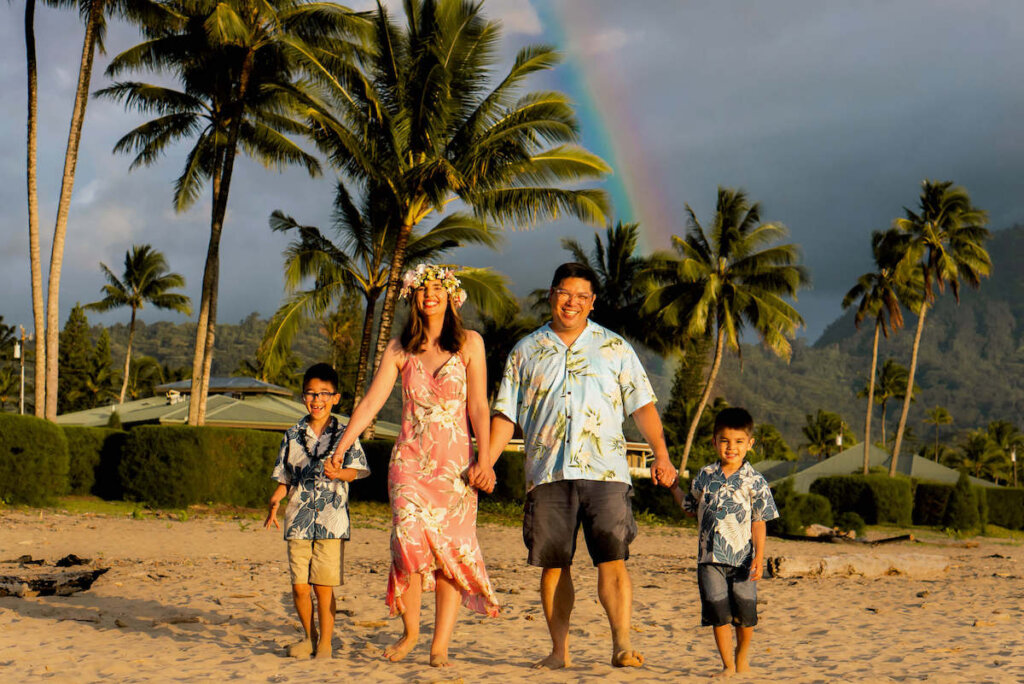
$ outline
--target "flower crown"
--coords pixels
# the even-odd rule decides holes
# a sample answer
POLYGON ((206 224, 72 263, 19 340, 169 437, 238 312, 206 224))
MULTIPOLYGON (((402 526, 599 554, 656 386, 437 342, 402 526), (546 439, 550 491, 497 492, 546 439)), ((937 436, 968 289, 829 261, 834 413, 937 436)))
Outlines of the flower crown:
POLYGON ((420 264, 413 269, 407 270, 403 276, 402 288, 399 296, 404 299, 410 297, 413 291, 422 286, 427 282, 433 280, 438 280, 449 295, 449 299, 455 309, 460 308, 467 299, 467 295, 454 271, 447 266, 437 265, 420 264))

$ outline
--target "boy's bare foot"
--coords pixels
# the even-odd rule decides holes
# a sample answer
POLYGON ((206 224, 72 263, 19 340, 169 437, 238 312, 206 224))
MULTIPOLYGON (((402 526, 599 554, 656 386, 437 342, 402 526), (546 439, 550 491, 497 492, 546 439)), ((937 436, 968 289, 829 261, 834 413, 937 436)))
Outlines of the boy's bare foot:
POLYGON ((288 646, 287 649, 288 656, 295 658, 308 657, 312 655, 314 651, 313 639, 305 639, 288 646))
POLYGON ((447 654, 434 654, 432 653, 429 658, 429 664, 431 667, 444 668, 450 667, 451 663, 449 661, 447 654))
POLYGON ((571 667, 571 662, 568 656, 565 657, 552 653, 532 666, 533 669, 561 669, 571 667))
POLYGON ((614 652, 611 661, 611 665, 615 667, 641 667, 644 662, 644 656, 635 650, 628 649, 624 649, 614 652))
POLYGON ((415 646, 417 642, 417 637, 413 637, 403 636, 400 640, 385 648, 383 657, 393 662, 399 661, 407 656, 415 646))

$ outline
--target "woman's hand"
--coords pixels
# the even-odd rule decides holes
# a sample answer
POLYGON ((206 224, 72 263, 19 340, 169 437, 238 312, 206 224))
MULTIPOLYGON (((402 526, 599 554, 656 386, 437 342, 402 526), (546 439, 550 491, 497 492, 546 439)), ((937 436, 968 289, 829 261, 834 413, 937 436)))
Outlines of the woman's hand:
POLYGON ((468 467, 467 476, 469 485, 487 493, 492 493, 496 484, 496 475, 492 467, 488 465, 484 465, 476 461, 468 467))

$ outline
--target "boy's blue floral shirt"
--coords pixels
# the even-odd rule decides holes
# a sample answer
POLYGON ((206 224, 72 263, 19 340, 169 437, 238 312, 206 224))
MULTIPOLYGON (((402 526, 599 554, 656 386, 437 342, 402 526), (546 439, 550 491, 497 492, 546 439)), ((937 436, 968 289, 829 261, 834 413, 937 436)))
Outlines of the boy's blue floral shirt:
POLYGON ((656 400, 651 384, 633 348, 620 336, 589 320, 586 327, 569 348, 547 324, 522 339, 510 353, 492 410, 505 416, 523 428, 527 492, 539 485, 565 479, 600 480, 631 483, 622 428, 623 417, 656 400))
MULTIPOLYGON (((328 479, 324 473, 324 461, 331 456, 344 428, 333 415, 319 437, 308 427, 308 415, 286 431, 272 476, 274 480, 289 487, 289 501, 285 514, 284 539, 348 539, 350 535, 350 523, 348 511, 348 482, 328 479)), ((359 470, 357 479, 367 477, 370 472, 365 454, 358 440, 345 454, 342 467, 359 470)))
POLYGON ((727 477, 722 473, 720 461, 704 467, 692 481, 690 490, 683 502, 683 509, 697 514, 699 521, 699 537, 698 564, 707 563, 721 564, 749 569, 754 558, 750 523, 776 519, 779 514, 766 480, 745 460, 736 472, 727 477))

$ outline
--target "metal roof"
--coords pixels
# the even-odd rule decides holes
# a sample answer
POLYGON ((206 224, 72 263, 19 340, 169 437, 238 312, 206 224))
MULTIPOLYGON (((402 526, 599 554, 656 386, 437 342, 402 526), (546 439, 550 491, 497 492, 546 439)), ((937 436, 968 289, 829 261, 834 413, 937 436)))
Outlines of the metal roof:
MULTIPOLYGON (((294 396, 294 392, 284 387, 261 381, 250 377, 214 376, 210 378, 209 394, 221 393, 244 394, 254 393, 259 394, 271 394, 289 397, 294 396)), ((158 393, 165 393, 172 390, 184 394, 190 394, 192 385, 191 379, 162 384, 155 387, 154 391, 158 393)))

